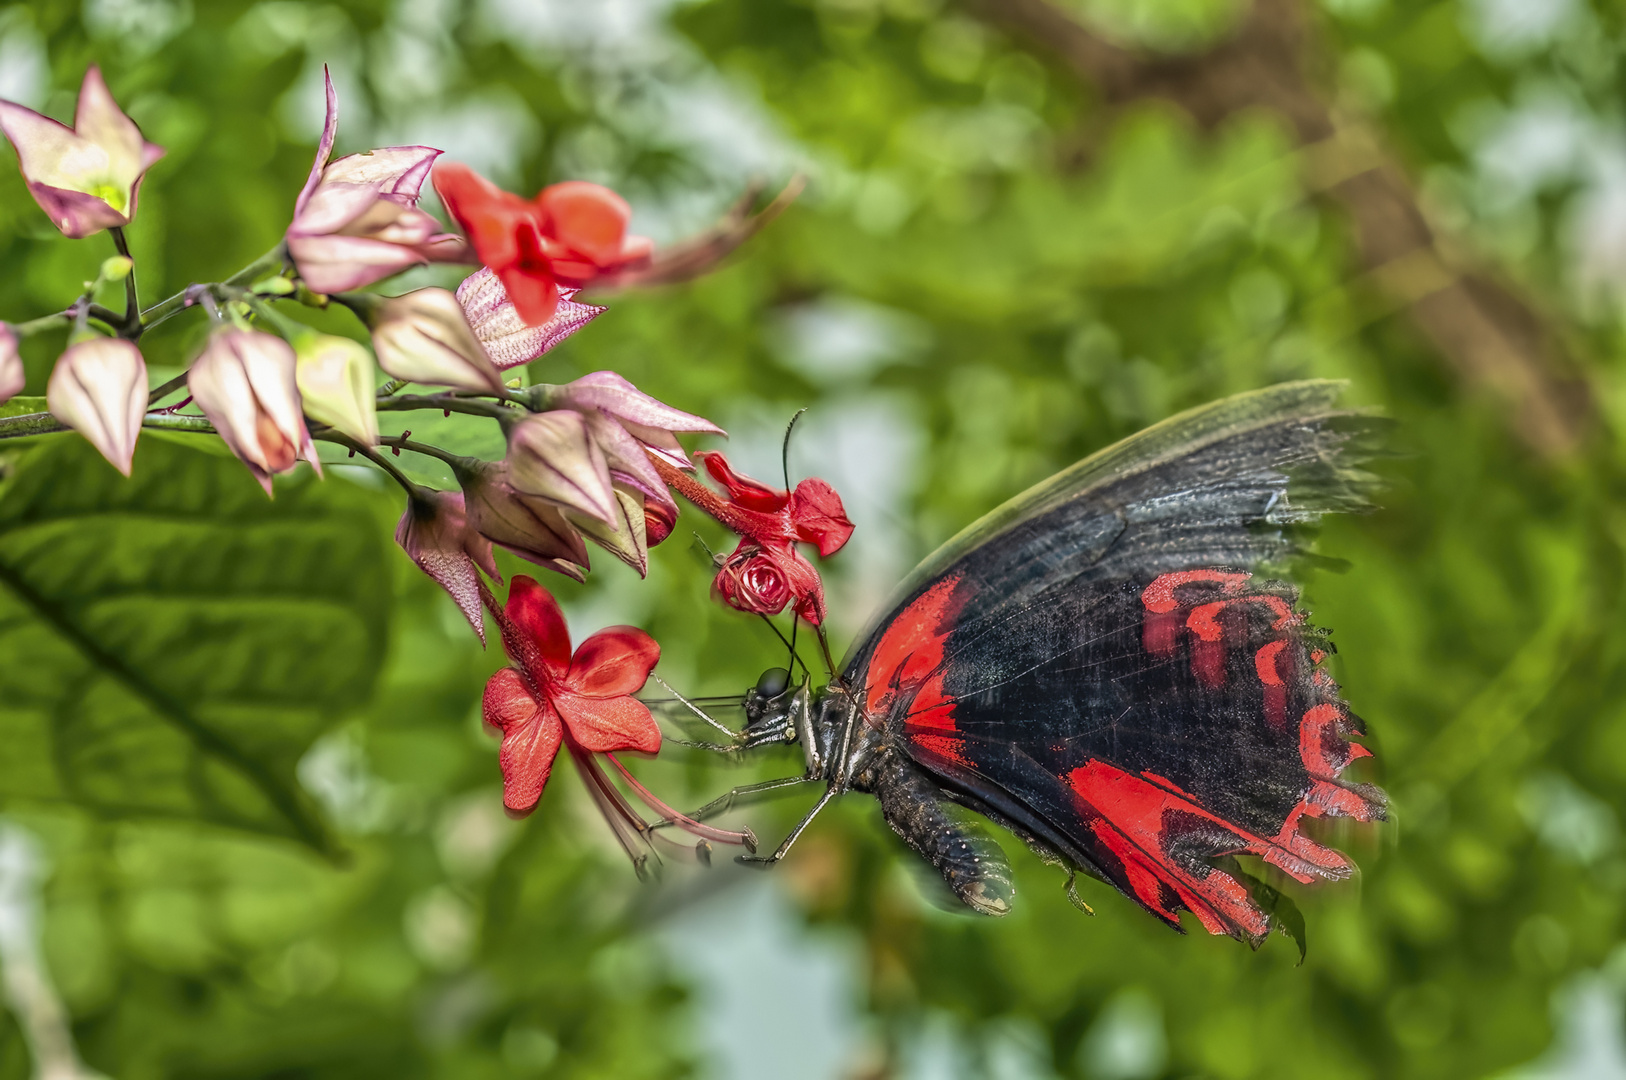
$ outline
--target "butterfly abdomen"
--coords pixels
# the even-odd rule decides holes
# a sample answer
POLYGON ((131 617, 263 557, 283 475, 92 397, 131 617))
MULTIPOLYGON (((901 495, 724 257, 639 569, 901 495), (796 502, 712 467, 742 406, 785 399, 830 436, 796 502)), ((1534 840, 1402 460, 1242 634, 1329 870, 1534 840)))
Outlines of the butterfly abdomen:
POLYGON ((998 844, 973 825, 957 818, 938 786, 909 759, 887 750, 876 755, 872 765, 859 779, 858 790, 871 790, 881 804, 883 816, 895 833, 942 874, 944 880, 962 902, 984 915, 1002 916, 1010 911, 1015 892, 1010 866, 998 844))

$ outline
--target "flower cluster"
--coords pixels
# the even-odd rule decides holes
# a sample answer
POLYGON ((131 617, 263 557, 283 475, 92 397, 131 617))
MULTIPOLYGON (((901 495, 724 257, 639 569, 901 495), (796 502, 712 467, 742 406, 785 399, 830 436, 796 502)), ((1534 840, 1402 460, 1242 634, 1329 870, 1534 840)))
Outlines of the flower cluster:
POLYGON ((660 652, 644 632, 623 626, 593 634, 573 654, 553 596, 529 577, 514 577, 506 607, 498 608, 487 581, 502 583, 495 548, 580 581, 588 572, 590 543, 646 574, 649 550, 672 534, 679 510, 672 486, 746 537, 719 576, 718 592, 730 606, 766 614, 787 608, 815 624, 825 616, 818 574, 794 546, 805 542, 830 555, 852 530, 833 491, 814 479, 785 494, 734 475, 719 455, 699 455, 729 492, 725 502, 686 474, 695 469, 678 436, 725 434, 709 420, 664 404, 609 370, 557 384, 509 381, 510 370, 543 356, 606 311, 576 299, 578 290, 685 278, 703 272, 777 212, 789 195, 754 217, 737 210, 718 229, 663 254, 630 232, 631 208, 611 189, 578 180, 552 184, 531 200, 512 195, 427 146, 391 146, 334 158, 340 110, 331 79, 326 80, 327 114, 315 159, 278 247, 227 281, 196 285, 143 311, 124 228, 134 218, 143 177, 164 155, 118 106, 97 68, 86 72, 72 129, 15 103, 0 101, 0 130, 13 146, 31 195, 65 237, 84 238, 108 230, 118 253, 64 311, 25 323, 0 323, 0 403, 22 394, 28 382, 20 341, 29 335, 66 330, 66 341, 45 382, 45 412, 0 417, 0 437, 68 428, 85 437, 120 473, 131 475, 144 428, 216 435, 270 496, 277 478, 306 464, 321 476, 320 442, 368 462, 395 478, 406 494, 395 540, 410 558, 449 593, 482 640, 488 612, 516 666, 496 674, 486 690, 485 719, 501 733, 506 806, 517 814, 535 806, 560 746, 567 747, 622 839, 650 834, 597 765, 605 757, 646 804, 705 841, 749 843, 749 835, 716 830, 681 817, 649 794, 614 756, 618 752, 655 753, 662 738, 647 708, 635 699, 660 652), (380 414, 418 410, 463 413, 501 428, 507 448, 499 461, 474 460, 403 435, 381 434, 380 414), (153 388, 139 343, 145 331, 192 308, 206 311, 213 325, 183 376, 153 388), (478 263, 455 290, 429 287, 392 295, 367 290, 404 270, 428 263, 478 263), (403 452, 438 459, 458 480, 454 491, 422 487, 393 461, 403 452), (364 333, 321 333, 288 312, 332 305, 352 311, 364 333), (460 235, 417 206, 424 182, 431 178, 460 235), (97 303, 101 289, 123 287, 123 314, 97 303))

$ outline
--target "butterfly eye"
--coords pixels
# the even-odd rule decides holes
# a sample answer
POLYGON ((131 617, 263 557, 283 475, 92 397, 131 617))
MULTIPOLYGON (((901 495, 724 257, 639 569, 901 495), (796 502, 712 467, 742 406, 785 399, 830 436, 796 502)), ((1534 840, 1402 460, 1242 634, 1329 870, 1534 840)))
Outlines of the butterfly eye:
POLYGON ((790 684, 790 672, 784 668, 776 667, 769 669, 762 674, 756 686, 756 692, 761 698, 768 699, 776 698, 783 694, 790 684))

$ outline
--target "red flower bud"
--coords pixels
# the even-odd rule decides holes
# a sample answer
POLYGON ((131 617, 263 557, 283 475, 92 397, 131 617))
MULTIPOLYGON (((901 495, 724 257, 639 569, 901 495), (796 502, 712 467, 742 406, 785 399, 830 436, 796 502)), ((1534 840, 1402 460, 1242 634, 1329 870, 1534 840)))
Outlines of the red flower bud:
POLYGON ((713 584, 715 594, 728 606, 747 613, 774 615, 793 605, 796 614, 815 626, 823 622, 825 611, 822 584, 816 569, 791 545, 763 547, 745 539, 720 567, 713 584))

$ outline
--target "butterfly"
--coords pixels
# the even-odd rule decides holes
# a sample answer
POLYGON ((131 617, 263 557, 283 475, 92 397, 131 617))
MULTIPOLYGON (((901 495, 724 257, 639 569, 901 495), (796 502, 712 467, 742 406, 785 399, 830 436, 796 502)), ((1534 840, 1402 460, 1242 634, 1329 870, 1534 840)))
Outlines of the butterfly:
POLYGON ((1276 891, 1242 871, 1234 856, 1252 856, 1301 882, 1342 879, 1354 871, 1348 858, 1305 834, 1308 818, 1382 819, 1386 801, 1378 788, 1340 778, 1346 766, 1370 752, 1353 740, 1363 729, 1323 666, 1332 644, 1298 607, 1296 589, 1275 577, 1303 560, 1302 533, 1326 512, 1368 510, 1375 479, 1360 463, 1372 452, 1378 419, 1337 405, 1342 383, 1307 380, 1234 396, 1171 418, 1076 463, 978 520, 922 562, 900 586, 824 688, 793 684, 787 669, 770 669, 747 696, 740 747, 796 743, 805 751, 805 774, 736 789, 695 815, 716 813, 746 796, 801 783, 825 784, 816 804, 774 852, 741 860, 777 863, 830 800, 849 791, 874 795, 889 826, 974 911, 997 916, 1010 912, 1016 891, 1010 866, 999 844, 967 818, 963 807, 1010 831, 1043 859, 1073 874, 1099 878, 1175 929, 1187 910, 1209 931, 1258 944, 1272 928, 1276 891))

